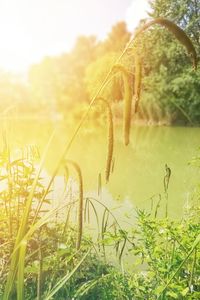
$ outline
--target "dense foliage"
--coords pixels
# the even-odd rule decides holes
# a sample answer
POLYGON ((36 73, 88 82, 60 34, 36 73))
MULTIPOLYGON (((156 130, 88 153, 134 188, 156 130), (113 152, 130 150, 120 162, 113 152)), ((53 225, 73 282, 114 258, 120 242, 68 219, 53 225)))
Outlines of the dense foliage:
MULTIPOLYGON (((44 116, 58 113, 62 115, 66 115, 73 111, 74 115, 91 99, 114 59, 126 45, 131 35, 128 31, 124 22, 120 22, 113 27, 107 38, 103 41, 99 41, 94 37, 79 37, 73 49, 69 52, 56 57, 47 57, 40 63, 31 67, 26 78, 17 79, 12 75, 1 72, 0 87, 0 97, 3 111, 7 112, 8 107, 13 109, 8 112, 32 114, 37 113, 37 116, 44 116)), ((159 27, 155 26, 143 35, 137 42, 142 58, 143 68, 142 101, 138 117, 151 122, 173 123, 178 122, 190 124, 200 124, 200 73, 199 68, 195 73, 191 68, 187 54, 170 33, 159 27)), ((180 0, 176 1, 168 0, 150 0, 152 8, 151 17, 165 17, 171 20, 184 29, 195 45, 199 57, 200 54, 200 5, 199 1, 180 0)), ((108 89, 104 91, 104 95, 113 105, 123 99, 123 85, 120 76, 113 78, 108 89)), ((130 72, 134 73, 134 61, 132 53, 126 58, 126 66, 129 65, 130 72)))
MULTIPOLYGON (((176 42, 171 34, 160 28, 155 28, 145 34, 141 42, 141 46, 143 50, 144 55, 143 59, 144 63, 144 75, 143 90, 144 110, 147 110, 147 116, 149 111, 153 118, 156 110, 161 114, 169 114, 170 122, 179 121, 190 123, 199 123, 200 117, 200 97, 199 93, 200 89, 200 75, 199 68, 196 73, 191 69, 187 55, 181 46, 176 42)), ((200 5, 199 1, 189 1, 185 0, 171 1, 156 0, 151 2, 152 10, 151 16, 156 17, 165 17, 171 20, 181 27, 191 38, 195 46, 198 56, 200 55, 200 23, 199 19, 200 9, 200 5)))

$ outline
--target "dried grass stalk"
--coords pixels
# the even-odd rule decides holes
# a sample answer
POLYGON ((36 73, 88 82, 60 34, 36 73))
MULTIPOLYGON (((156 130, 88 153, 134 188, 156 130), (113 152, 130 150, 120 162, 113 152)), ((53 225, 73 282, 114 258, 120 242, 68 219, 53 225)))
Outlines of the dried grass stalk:
POLYGON ((129 144, 130 131, 131 125, 131 117, 132 99, 132 88, 130 82, 129 83, 130 77, 130 73, 123 65, 117 64, 113 66, 113 72, 121 72, 123 77, 124 87, 124 117, 123 124, 124 140, 124 144, 127 145, 129 144))
POLYGON ((102 192, 102 186, 101 173, 99 173, 98 176, 98 196, 101 196, 102 192))
POLYGON ((100 97, 96 99, 98 100, 96 101, 102 101, 106 106, 107 110, 108 122, 108 141, 107 156, 106 169, 105 174, 106 182, 110 181, 109 180, 110 175, 111 171, 111 165, 113 156, 114 140, 114 134, 113 121, 113 117, 111 107, 107 100, 101 97, 100 97))
POLYGON ((79 166, 76 162, 69 160, 66 161, 67 164, 71 164, 75 170, 77 174, 78 178, 79 186, 79 199, 78 216, 78 227, 77 236, 77 240, 76 247, 78 251, 80 248, 82 238, 83 228, 83 179, 81 170, 79 166))
POLYGON ((135 54, 135 73, 134 90, 135 106, 135 112, 139 111, 138 110, 138 106, 140 98, 141 89, 142 73, 142 65, 141 58, 136 52, 135 54))

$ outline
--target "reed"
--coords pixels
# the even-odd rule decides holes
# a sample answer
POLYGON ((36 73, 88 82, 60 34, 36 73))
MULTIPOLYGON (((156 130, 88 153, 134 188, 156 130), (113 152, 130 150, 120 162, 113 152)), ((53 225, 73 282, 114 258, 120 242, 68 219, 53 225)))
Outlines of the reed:
POLYGON ((124 66, 120 64, 117 64, 113 66, 113 72, 119 72, 122 74, 124 86, 124 107, 123 126, 124 140, 124 144, 127 145, 129 144, 130 136, 131 121, 132 103, 132 87, 130 83, 130 73, 124 66))
POLYGON ((83 179, 81 169, 77 163, 73 161, 69 160, 66 160, 66 163, 72 165, 74 169, 76 172, 78 177, 79 187, 79 197, 78 214, 78 221, 77 238, 76 247, 78 251, 80 249, 82 236, 83 230, 83 179))
POLYGON ((97 191, 99 198, 102 194, 102 184, 101 173, 99 173, 98 176, 98 189, 97 191))
POLYGON ((140 98, 141 89, 142 73, 142 63, 141 58, 136 52, 134 56, 135 60, 135 72, 134 89, 135 106, 135 114, 138 110, 138 106, 140 98))
POLYGON ((109 215, 109 210, 106 208, 105 208, 103 213, 101 227, 101 234, 102 246, 104 258, 106 261, 106 256, 105 245, 104 240, 106 231, 107 231, 109 217, 110 213, 109 215))
POLYGON ((111 167, 113 155, 114 141, 114 132, 113 121, 113 117, 111 107, 108 101, 101 97, 97 98, 97 100, 103 102, 107 109, 108 130, 108 134, 107 141, 108 139, 107 154, 107 158, 105 174, 106 182, 110 181, 109 180, 110 175, 111 171, 111 167))

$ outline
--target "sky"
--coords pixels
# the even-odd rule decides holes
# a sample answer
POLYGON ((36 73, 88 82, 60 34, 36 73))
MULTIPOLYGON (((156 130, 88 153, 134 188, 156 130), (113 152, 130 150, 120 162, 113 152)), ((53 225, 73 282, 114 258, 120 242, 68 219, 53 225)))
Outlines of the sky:
POLYGON ((54 0, 0 0, 0 69, 3 69, 14 72, 25 72, 31 64, 39 62, 44 56, 57 55, 69 51, 73 46, 77 37, 81 35, 95 35, 100 39, 104 39, 113 26, 119 21, 125 20, 127 23, 128 28, 131 32, 136 27, 140 19, 146 17, 149 9, 148 0, 54 0))

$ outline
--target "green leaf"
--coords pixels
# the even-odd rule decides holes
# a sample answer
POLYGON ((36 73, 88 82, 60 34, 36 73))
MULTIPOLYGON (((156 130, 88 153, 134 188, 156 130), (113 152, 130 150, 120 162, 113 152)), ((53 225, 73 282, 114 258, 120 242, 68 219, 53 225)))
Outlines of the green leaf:
POLYGON ((186 296, 189 291, 189 287, 188 287, 184 289, 181 293, 182 296, 186 296))
POLYGON ((169 296, 173 298, 174 299, 178 299, 178 295, 174 292, 173 291, 169 291, 168 293, 167 291, 167 296, 169 296))

